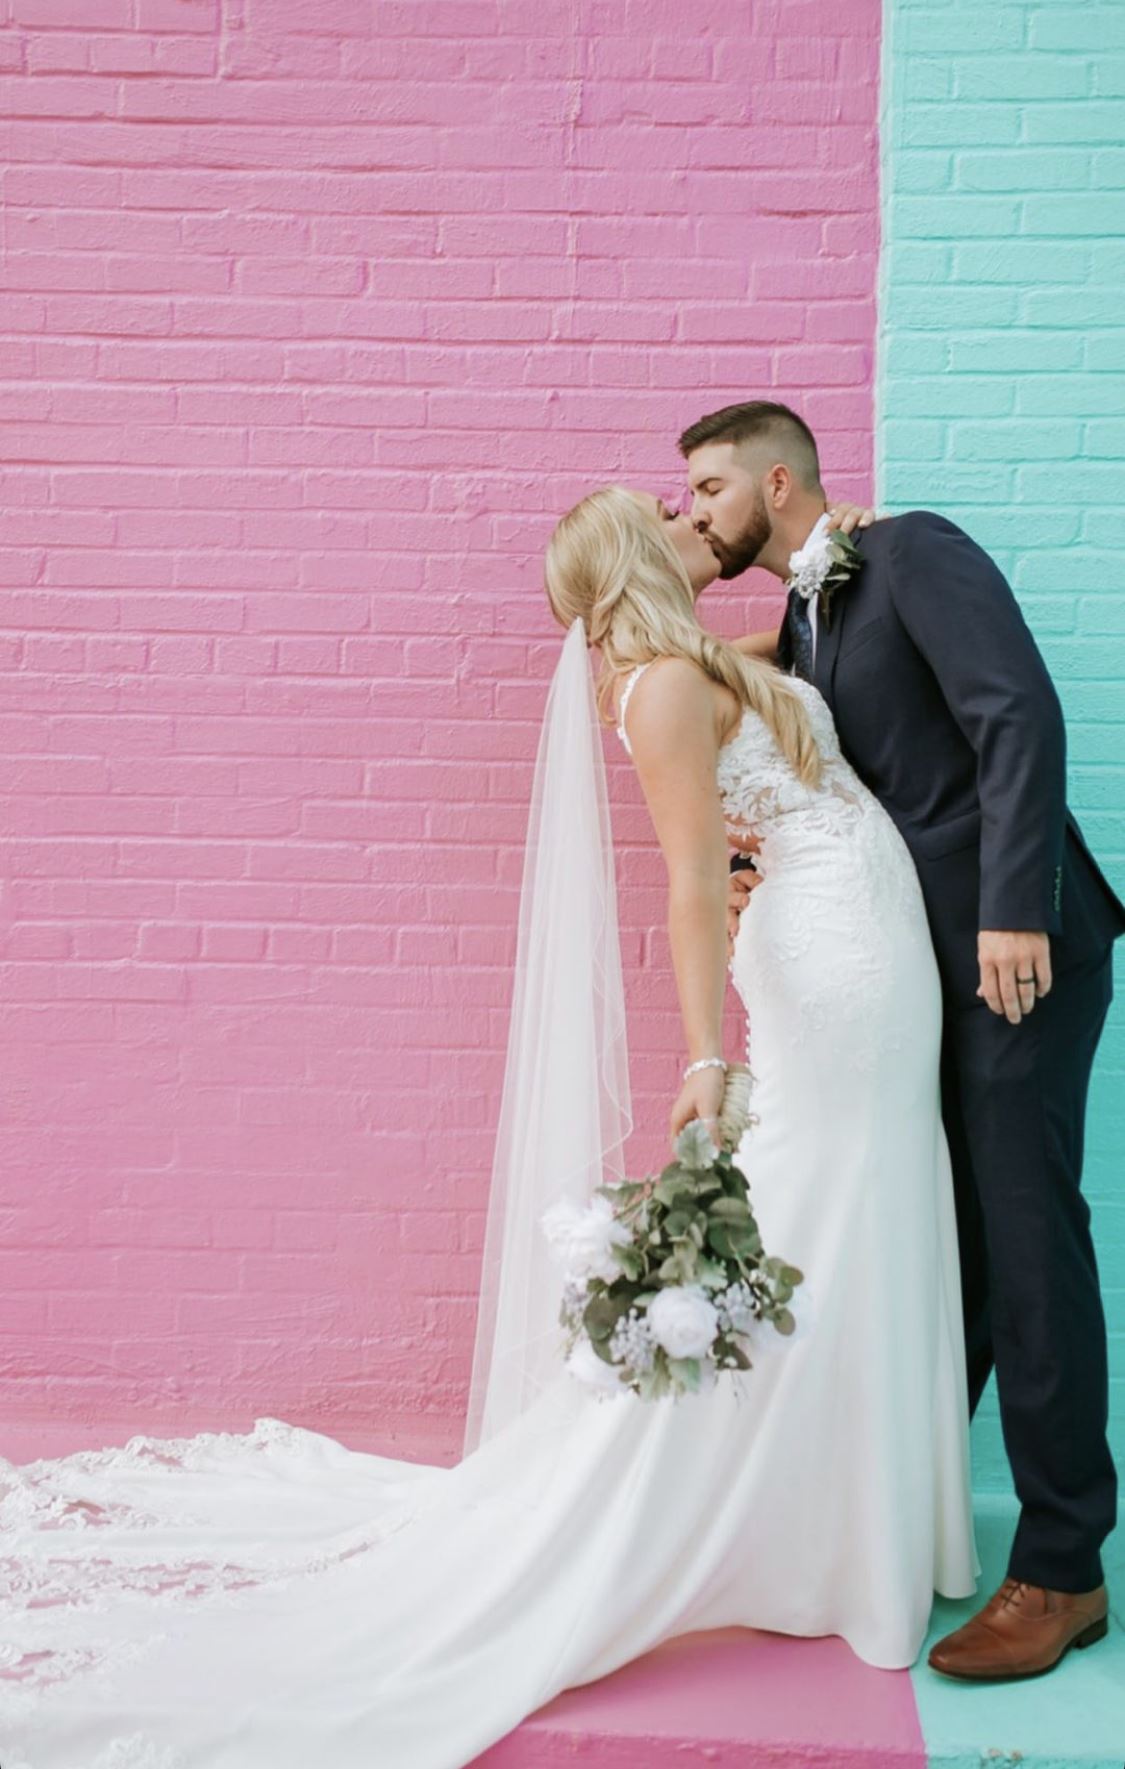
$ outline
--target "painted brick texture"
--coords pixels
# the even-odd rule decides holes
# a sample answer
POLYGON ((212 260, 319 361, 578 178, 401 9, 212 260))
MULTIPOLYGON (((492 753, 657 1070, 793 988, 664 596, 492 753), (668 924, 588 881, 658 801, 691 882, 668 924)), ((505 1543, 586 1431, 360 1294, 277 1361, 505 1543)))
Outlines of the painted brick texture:
MULTIPOLYGON (((881 493, 890 508, 934 507, 956 519, 993 554, 1015 588, 1058 686, 1068 720, 1070 802, 1120 891, 1125 886, 1125 644, 1120 507, 1125 429, 1125 314, 1120 293, 1125 260, 1125 149, 1121 147, 1125 80, 1125 9, 1034 0, 988 8, 958 0, 940 6, 897 0, 889 15, 884 97, 885 259, 880 388, 881 493)), ((1125 1021, 1117 1004, 1102 1042, 1092 1095, 1085 1189, 1091 1203, 1111 1334, 1112 1438, 1125 1462, 1125 1203, 1120 1182, 1125 1150, 1125 1021)), ((1005 1486, 1008 1476, 993 1397, 986 1397, 975 1435, 977 1485, 1005 1486)))
MULTIPOLYGON (((133 0, 12 0, 0 36, 6 238, 2 316, 5 479, 0 592, 3 939, 0 1176, 0 1414, 238 1428, 262 1410, 335 1429, 358 1424, 459 1445, 507 1014, 528 787, 545 690, 560 640, 541 592, 541 550, 554 517, 592 485, 613 477, 668 490, 680 477, 673 436, 704 409, 768 388, 799 402, 822 436, 832 491, 869 495, 877 194, 878 0, 677 7, 664 0, 133 0)), ((682 1057, 665 931, 662 865, 627 757, 609 733, 638 1122, 634 1171, 657 1159, 682 1057)), ((762 589, 713 595, 714 624, 731 634, 763 621, 762 589)))

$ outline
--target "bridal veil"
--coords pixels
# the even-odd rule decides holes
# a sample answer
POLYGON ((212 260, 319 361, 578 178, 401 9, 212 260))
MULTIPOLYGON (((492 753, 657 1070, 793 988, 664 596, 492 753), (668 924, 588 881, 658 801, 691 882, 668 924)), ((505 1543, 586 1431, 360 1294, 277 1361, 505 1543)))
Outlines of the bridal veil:
POLYGON ((550 1204, 565 1198, 583 1204, 597 1184, 623 1177, 623 1144, 632 1126, 614 861, 605 765, 584 621, 578 616, 568 630, 549 689, 533 778, 524 865, 508 1048, 487 1216, 478 1318, 464 1446, 466 1455, 525 1409, 559 1369, 561 1281, 550 1260, 539 1219, 550 1204))

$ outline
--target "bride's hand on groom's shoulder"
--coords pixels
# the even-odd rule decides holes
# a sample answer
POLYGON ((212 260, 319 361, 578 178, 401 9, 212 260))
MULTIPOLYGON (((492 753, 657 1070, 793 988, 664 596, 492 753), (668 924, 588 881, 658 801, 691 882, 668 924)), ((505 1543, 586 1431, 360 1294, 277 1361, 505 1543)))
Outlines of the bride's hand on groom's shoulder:
POLYGON ((705 1121, 713 1139, 717 1139, 717 1121, 724 1096, 726 1080, 725 1071, 714 1066, 699 1071, 685 1080, 673 1105, 669 1122, 670 1135, 674 1150, 676 1139, 686 1124, 698 1118, 705 1121))
POLYGON ((845 534, 850 534, 857 528, 865 528, 871 526, 877 519, 875 509, 860 506, 847 502, 834 502, 827 507, 830 529, 839 529, 845 534))

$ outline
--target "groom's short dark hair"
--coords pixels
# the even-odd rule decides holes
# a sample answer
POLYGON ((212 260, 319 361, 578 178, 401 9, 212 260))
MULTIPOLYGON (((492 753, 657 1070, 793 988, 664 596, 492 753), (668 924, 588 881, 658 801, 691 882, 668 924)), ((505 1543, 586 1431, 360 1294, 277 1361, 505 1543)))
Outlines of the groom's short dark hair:
POLYGON ((820 488, 820 469, 816 441, 810 428, 796 412, 782 403, 763 400, 753 400, 727 406, 700 419, 681 434, 678 445, 685 459, 696 449, 708 442, 727 442, 735 445, 746 442, 771 441, 783 447, 790 463, 809 488, 820 488))

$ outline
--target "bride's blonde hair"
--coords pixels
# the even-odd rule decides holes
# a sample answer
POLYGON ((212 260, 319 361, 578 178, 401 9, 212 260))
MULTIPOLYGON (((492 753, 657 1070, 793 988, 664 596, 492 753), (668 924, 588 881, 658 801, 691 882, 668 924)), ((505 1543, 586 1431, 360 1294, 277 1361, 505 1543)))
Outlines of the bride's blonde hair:
POLYGON ((545 557, 545 587, 554 616, 567 629, 579 615, 585 622, 590 644, 600 647, 601 663, 596 688, 596 704, 603 723, 614 723, 611 701, 614 681, 639 663, 670 654, 697 663, 711 679, 732 689, 742 705, 758 713, 801 780, 810 786, 820 783, 821 759, 805 706, 785 674, 767 661, 749 656, 699 626, 688 572, 660 520, 642 497, 625 487, 610 484, 587 496, 562 517, 551 535, 545 557))

